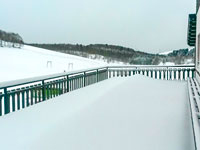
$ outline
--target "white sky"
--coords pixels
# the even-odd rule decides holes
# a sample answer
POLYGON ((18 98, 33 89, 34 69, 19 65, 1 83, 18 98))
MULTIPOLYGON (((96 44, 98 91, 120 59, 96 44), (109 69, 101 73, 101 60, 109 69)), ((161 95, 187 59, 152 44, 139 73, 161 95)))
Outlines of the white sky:
POLYGON ((45 43, 51 43, 94 44, 96 43, 120 45, 142 51, 156 53, 174 49, 187 48, 187 34, 188 14, 195 12, 195 0, 15 0, 1 0, 0 17, 1 18, 0 25, 0 29, 19 33, 23 38, 25 42, 34 43, 32 42, 45 43))

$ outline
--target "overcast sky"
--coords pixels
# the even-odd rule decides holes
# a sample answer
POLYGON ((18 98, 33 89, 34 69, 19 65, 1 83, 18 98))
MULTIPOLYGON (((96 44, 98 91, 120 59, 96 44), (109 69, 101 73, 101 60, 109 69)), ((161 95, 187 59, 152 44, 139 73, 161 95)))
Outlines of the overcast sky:
POLYGON ((19 33, 23 38, 25 42, 34 43, 52 43, 93 44, 97 43, 121 45, 121 46, 130 47, 137 50, 155 53, 176 49, 189 47, 187 45, 187 34, 188 14, 195 12, 195 0, 1 0, 0 17, 0 29, 19 33))

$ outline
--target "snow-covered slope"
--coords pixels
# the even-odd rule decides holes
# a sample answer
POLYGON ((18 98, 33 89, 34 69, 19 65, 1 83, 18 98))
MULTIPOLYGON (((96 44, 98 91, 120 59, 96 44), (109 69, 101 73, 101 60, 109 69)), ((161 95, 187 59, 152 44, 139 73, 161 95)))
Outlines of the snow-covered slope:
POLYGON ((85 58, 72 55, 55 52, 48 50, 25 45, 25 46, 20 49, 16 48, 0 47, 0 67, 1 71, 0 76, 0 82, 4 81, 20 79, 25 78, 38 76, 50 74, 55 73, 60 73, 60 72, 76 70, 83 69, 105 65, 106 63, 85 58))
POLYGON ((54 149, 63 150, 194 150, 194 140, 190 115, 189 105, 186 82, 167 81, 151 79, 140 75, 135 75, 134 77, 120 78, 112 78, 84 88, 65 94, 53 99, 49 100, 19 111, 0 117, 0 144, 2 150, 56 150, 54 149))
POLYGON ((169 51, 158 53, 161 55, 168 55, 168 54, 173 52, 173 50, 169 51))

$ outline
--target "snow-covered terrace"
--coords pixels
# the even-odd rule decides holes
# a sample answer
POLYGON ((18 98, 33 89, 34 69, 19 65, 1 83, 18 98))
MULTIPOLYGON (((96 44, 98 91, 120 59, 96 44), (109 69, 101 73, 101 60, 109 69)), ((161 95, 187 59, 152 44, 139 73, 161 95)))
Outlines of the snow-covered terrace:
POLYGON ((194 150, 199 148, 199 129, 198 116, 194 107, 199 107, 199 101, 194 101, 194 97, 198 98, 197 93, 199 86, 196 81, 188 78, 194 76, 194 66, 169 66, 165 67, 151 66, 127 66, 104 67, 70 73, 66 73, 40 77, 34 79, 20 80, 9 82, 0 83, 0 89, 4 89, 0 95, 0 100, 2 100, 1 113, 10 113, 0 117, 1 129, 0 143, 2 149, 37 150, 51 149, 90 150, 120 150, 124 149, 155 150, 194 150), (15 91, 16 87, 20 89, 15 91))

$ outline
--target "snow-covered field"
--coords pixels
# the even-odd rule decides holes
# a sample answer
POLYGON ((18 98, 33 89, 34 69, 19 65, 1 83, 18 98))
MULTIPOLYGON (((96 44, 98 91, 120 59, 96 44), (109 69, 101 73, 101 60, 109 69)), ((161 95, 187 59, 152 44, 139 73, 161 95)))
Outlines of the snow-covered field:
POLYGON ((187 82, 157 80, 139 75, 133 77, 121 78, 112 78, 84 88, 65 94, 53 99, 49 100, 19 111, 0 117, 0 141, 1 149, 6 150, 53 150, 57 149, 74 150, 191 150, 195 149, 188 100, 187 87, 187 82))
POLYGON ((55 52, 49 50, 28 46, 26 45, 20 49, 16 48, 0 47, 0 66, 1 70, 0 77, 0 82, 5 81, 20 79, 38 76, 56 73, 60 73, 66 71, 71 71, 96 67, 106 65, 106 63, 85 58, 72 55, 55 52))

